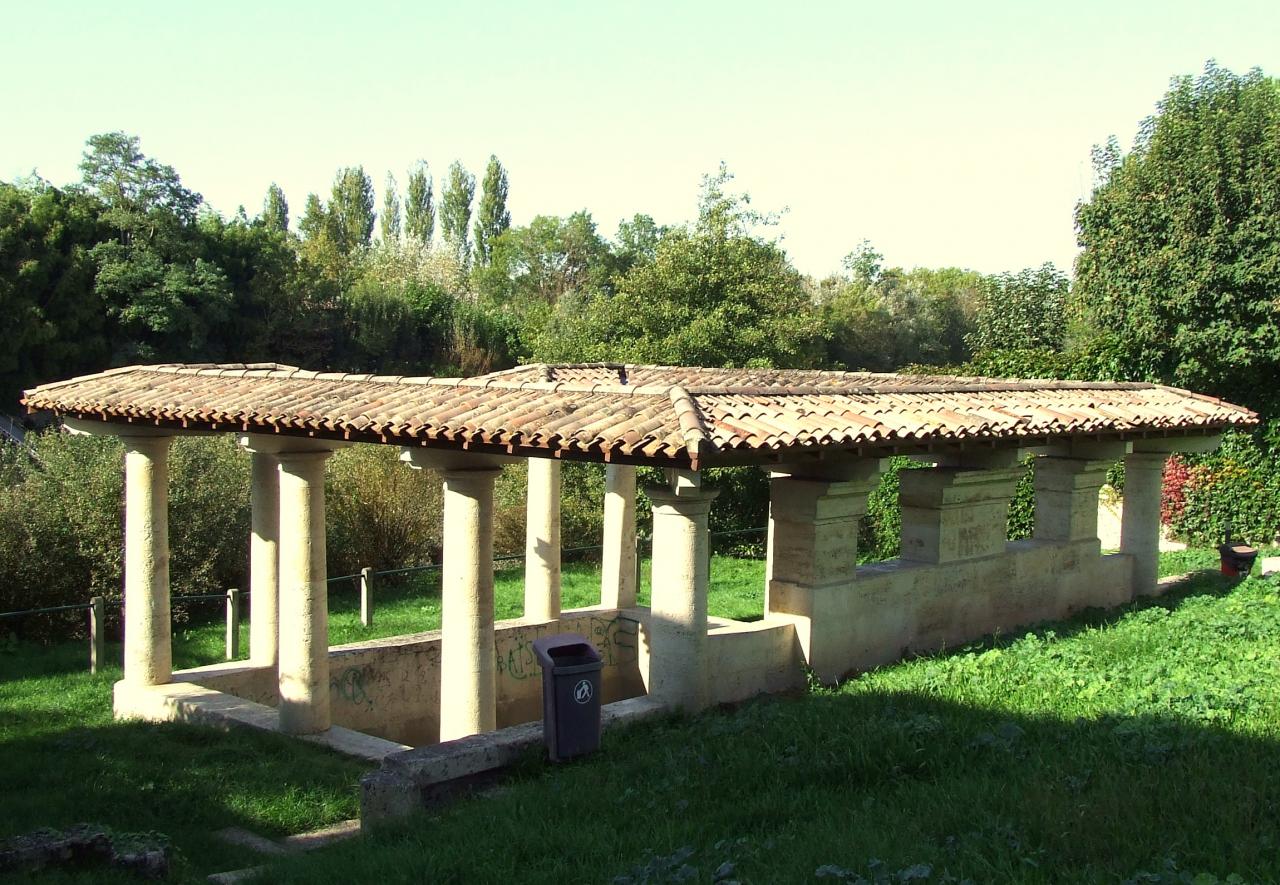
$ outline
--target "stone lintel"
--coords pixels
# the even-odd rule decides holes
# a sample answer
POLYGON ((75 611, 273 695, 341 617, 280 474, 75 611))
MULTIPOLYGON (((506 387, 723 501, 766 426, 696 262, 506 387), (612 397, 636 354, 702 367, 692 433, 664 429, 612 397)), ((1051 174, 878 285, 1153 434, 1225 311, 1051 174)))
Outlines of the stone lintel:
POLYGON ((1136 454, 1151 453, 1155 454, 1160 453, 1168 454, 1179 453, 1201 453, 1213 451, 1220 446, 1222 439, 1221 433, 1212 435, 1156 438, 1134 440, 1132 450, 1136 454))

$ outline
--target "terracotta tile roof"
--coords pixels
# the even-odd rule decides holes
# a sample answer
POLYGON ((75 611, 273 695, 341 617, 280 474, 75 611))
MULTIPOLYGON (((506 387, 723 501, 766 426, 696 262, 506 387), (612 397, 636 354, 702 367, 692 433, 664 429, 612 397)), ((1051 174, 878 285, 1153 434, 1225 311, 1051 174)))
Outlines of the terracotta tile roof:
POLYGON ((132 366, 38 387, 25 393, 25 406, 76 417, 195 429, 284 433, 365 441, 666 465, 768 462, 792 451, 834 448, 875 452, 920 450, 956 442, 1047 441, 1070 436, 1183 435, 1257 423, 1249 410, 1205 396, 1154 384, 1041 381, 767 369, 718 369, 604 364, 527 366, 470 378, 435 378, 313 372, 275 364, 132 366))

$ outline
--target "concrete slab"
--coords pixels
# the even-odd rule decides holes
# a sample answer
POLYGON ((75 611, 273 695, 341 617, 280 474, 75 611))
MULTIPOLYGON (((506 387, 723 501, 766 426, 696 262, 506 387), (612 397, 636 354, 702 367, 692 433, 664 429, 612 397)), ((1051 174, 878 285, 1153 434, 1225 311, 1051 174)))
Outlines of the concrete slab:
MULTIPOLYGON (((150 686, 137 685, 121 681, 114 685, 114 711, 117 718, 130 718, 156 722, 177 721, 197 723, 225 729, 233 727, 249 727, 282 734, 277 711, 273 708, 191 683, 172 683, 150 686)), ((300 737, 304 740, 347 755, 373 762, 380 762, 387 756, 410 749, 408 746, 337 726, 320 733, 300 737)))
POLYGON ((310 832, 288 836, 281 840, 282 844, 291 850, 308 851, 361 835, 360 820, 356 818, 343 821, 310 832))
POLYGON ((1280 575, 1280 556, 1262 557, 1260 572, 1262 576, 1280 575))
MULTIPOLYGON (((382 759, 382 767, 361 779, 361 825, 365 828, 408 815, 425 807, 431 799, 466 787, 513 764, 527 751, 543 743, 542 722, 533 722, 391 754, 382 759)), ((646 696, 603 705, 601 713, 602 729, 607 730, 661 715, 668 711, 664 705, 646 696)))
POLYGON ((229 827, 214 832, 213 836, 224 843, 247 848, 260 854, 271 856, 283 856, 293 853, 283 845, 268 838, 239 827, 229 827))
POLYGON ((207 877, 207 881, 213 885, 235 885, 256 880, 265 873, 266 868, 262 866, 248 868, 221 873, 213 874, 207 877))

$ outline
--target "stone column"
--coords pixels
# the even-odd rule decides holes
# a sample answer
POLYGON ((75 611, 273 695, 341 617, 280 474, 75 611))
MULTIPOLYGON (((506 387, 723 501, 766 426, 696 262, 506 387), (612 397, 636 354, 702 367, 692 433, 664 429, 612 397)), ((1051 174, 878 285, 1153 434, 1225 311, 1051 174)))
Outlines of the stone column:
POLYGON ((900 493, 902 516, 902 560, 936 564, 1003 554, 1006 546, 1008 510, 1017 482, 1023 472, 1020 467, 1004 467, 996 469, 971 469, 963 467, 935 467, 902 471, 900 493))
POLYGON ((275 457, 265 452, 253 451, 251 455, 250 627, 250 663, 255 666, 275 668, 278 663, 279 609, 279 463, 275 457))
POLYGON ((843 476, 816 478, 775 473, 770 483, 770 546, 766 617, 783 617, 793 621, 806 660, 822 681, 833 682, 846 673, 848 657, 841 644, 849 633, 847 614, 854 588, 857 565, 858 520, 866 513, 868 496, 878 483, 881 462, 853 465, 843 476))
POLYGON ((673 708, 696 712, 706 706, 708 694, 707 649, 707 606, 709 538, 708 513, 718 491, 684 487, 678 494, 668 489, 653 488, 647 490, 653 506, 652 600, 649 625, 649 695, 673 708))
POLYGON ((604 506, 601 605, 606 608, 630 608, 636 606, 636 467, 627 465, 609 464, 606 468, 606 482, 604 506))
POLYGON ((1168 455, 1164 453, 1134 453, 1125 456, 1125 479, 1121 520, 1121 552, 1133 556, 1134 596, 1153 593, 1158 582, 1160 525, 1160 510, 1163 468, 1168 455))
POLYGON ((1055 457, 1036 458, 1034 470, 1035 500, 1035 516, 1034 539, 1043 541, 1064 542, 1098 538, 1098 500, 1100 491, 1106 480, 1108 461, 1055 457))
POLYGON ((288 734, 311 734, 330 728, 326 546, 325 535, 324 461, 332 454, 330 450, 279 452, 279 624, 279 718, 281 729, 288 734))
POLYGON ((528 462, 525 568, 525 594, 524 617, 529 620, 544 621, 559 619, 561 611, 561 462, 548 458, 529 458, 528 462))
POLYGON ((162 436, 122 437, 125 453, 124 675, 126 682, 138 685, 156 685, 169 682, 172 674, 168 525, 168 454, 172 437, 162 436))
POLYGON ((452 469, 444 471, 444 550, 442 604, 440 741, 446 741, 496 729, 496 685, 494 623, 493 528, 493 488, 500 470, 489 468, 473 469, 452 469))

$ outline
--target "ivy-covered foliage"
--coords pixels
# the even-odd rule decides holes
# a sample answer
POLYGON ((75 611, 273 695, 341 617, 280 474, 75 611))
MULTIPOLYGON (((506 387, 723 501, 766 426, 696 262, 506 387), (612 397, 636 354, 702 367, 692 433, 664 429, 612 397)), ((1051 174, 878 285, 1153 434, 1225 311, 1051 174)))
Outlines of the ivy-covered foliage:
POLYGON ((1264 431, 1256 435, 1234 432, 1225 433, 1223 446, 1208 455, 1172 457, 1165 469, 1162 517, 1176 536, 1197 545, 1215 545, 1223 542, 1229 528, 1233 538, 1256 544, 1270 544, 1280 535, 1280 421, 1275 421, 1264 431))

